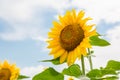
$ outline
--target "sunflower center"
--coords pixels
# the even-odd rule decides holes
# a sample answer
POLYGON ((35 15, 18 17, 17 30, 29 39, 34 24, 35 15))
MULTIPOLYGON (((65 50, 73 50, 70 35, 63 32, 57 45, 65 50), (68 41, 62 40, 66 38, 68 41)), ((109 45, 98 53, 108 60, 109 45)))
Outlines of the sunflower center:
POLYGON ((79 24, 75 24, 77 25, 69 25, 64 28, 61 32, 60 37, 60 43, 62 47, 63 48, 68 51, 71 51, 79 45, 82 41, 84 37, 84 32, 82 28, 81 28, 79 24))
POLYGON ((10 70, 6 68, 2 68, 0 71, 0 80, 10 80, 11 73, 10 70))

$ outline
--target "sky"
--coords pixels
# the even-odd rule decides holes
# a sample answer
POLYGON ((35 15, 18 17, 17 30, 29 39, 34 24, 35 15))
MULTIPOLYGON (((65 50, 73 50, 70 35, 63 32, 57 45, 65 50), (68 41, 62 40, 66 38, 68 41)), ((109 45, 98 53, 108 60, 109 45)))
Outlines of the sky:
MULTIPOLYGON (((103 35, 105 39, 109 41, 112 45, 105 47, 93 47, 95 57, 93 59, 93 64, 95 68, 98 68, 106 65, 107 61, 112 59, 115 60, 120 61, 120 48, 119 50, 120 41, 120 0, 0 0, 0 61, 8 60, 8 61, 12 63, 16 63, 17 66, 21 68, 21 74, 24 74, 32 77, 32 75, 37 74, 37 73, 42 71, 44 68, 52 66, 53 67, 57 70, 62 70, 61 66, 66 66, 66 64, 55 66, 50 63, 48 63, 38 62, 47 59, 53 59, 51 58, 53 57, 48 55, 50 50, 46 48, 48 44, 46 42, 47 38, 47 34, 52 26, 52 21, 57 20, 58 20, 58 15, 64 15, 67 9, 68 10, 76 9, 77 12, 81 10, 83 10, 86 12, 86 16, 90 16, 94 19, 90 22, 96 24, 96 28, 99 33, 103 35)), ((27 79, 30 80, 32 79, 27 79)))

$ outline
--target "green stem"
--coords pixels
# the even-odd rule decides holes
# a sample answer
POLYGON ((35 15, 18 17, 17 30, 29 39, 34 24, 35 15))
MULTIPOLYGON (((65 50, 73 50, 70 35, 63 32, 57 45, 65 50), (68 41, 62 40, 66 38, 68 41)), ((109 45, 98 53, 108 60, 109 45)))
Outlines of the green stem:
POLYGON ((88 47, 88 52, 89 56, 88 57, 90 65, 90 68, 92 71, 93 67, 91 55, 91 52, 89 48, 88 47))
POLYGON ((84 61, 84 57, 85 56, 81 55, 81 59, 82 71, 83 75, 85 75, 85 66, 84 61))

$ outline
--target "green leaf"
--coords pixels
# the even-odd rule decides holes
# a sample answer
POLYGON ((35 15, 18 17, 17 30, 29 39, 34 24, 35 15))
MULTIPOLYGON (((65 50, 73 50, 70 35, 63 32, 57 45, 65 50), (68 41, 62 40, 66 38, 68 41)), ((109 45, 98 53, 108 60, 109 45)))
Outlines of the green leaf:
POLYGON ((18 80, 29 78, 28 76, 23 75, 19 75, 18 80))
POLYGON ((74 64, 69 67, 64 69, 62 73, 66 75, 78 77, 81 75, 82 75, 82 73, 80 69, 80 66, 78 64, 74 64))
POLYGON ((108 62, 106 68, 107 69, 120 70, 120 62, 118 61, 111 60, 109 61, 108 62))
POLYGON ((97 36, 99 35, 90 37, 90 44, 94 46, 106 46, 110 45, 110 43, 103 39, 101 39, 97 36))
POLYGON ((112 60, 111 60, 109 61, 108 61, 107 65, 104 69, 102 66, 99 71, 99 69, 94 69, 87 73, 87 76, 92 80, 116 80, 118 77, 118 73, 115 71, 119 70, 118 71, 120 70, 120 62, 112 60), (113 75, 115 76, 112 76, 113 75))
POLYGON ((116 71, 112 69, 113 70, 109 69, 106 69, 102 68, 101 70, 97 69, 94 69, 87 73, 87 75, 90 79, 91 77, 91 80, 105 80, 103 79, 107 80, 108 80, 109 77, 111 79, 112 78, 113 80, 113 76, 105 77, 103 78, 103 76, 112 75, 116 75, 114 77, 117 77, 117 75, 116 71))
POLYGON ((49 68, 44 71, 34 76, 32 80, 64 80, 64 75, 56 71, 52 68, 49 68))
POLYGON ((103 78, 100 80, 116 80, 120 79, 116 76, 113 76, 109 77, 103 78))
POLYGON ((116 71, 112 69, 103 69, 102 71, 101 69, 102 76, 112 74, 113 75, 117 75, 116 71))
POLYGON ((91 70, 91 71, 87 73, 87 76, 90 78, 98 78, 102 77, 102 74, 100 70, 98 69, 95 69, 91 70))
POLYGON ((59 65, 60 63, 59 58, 55 58, 57 59, 45 60, 41 61, 44 62, 51 62, 55 65, 59 65))

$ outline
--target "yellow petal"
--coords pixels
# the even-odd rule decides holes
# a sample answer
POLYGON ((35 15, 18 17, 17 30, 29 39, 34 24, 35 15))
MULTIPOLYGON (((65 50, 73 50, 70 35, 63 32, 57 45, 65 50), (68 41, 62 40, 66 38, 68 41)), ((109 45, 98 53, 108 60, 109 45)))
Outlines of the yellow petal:
POLYGON ((65 22, 67 21, 63 19, 66 19, 64 18, 60 16, 59 15, 59 19, 61 23, 64 27, 69 23, 65 22))
POLYGON ((79 53, 77 48, 75 48, 74 52, 74 56, 76 60, 80 54, 81 53, 79 53))
POLYGON ((85 13, 82 9, 78 14, 76 21, 78 23, 84 16, 85 13))
POLYGON ((66 11, 66 13, 64 17, 65 20, 68 25, 71 24, 70 15, 71 17, 71 12, 70 11, 66 11))
POLYGON ((76 49, 74 49, 73 54, 73 64, 75 62, 78 56, 78 53, 76 53, 76 49))
POLYGON ((56 32, 49 32, 48 35, 49 38, 58 38, 60 34, 59 32, 55 33, 56 32))
POLYGON ((71 50, 68 54, 67 64, 69 65, 69 66, 73 64, 75 60, 74 57, 74 52, 72 51, 71 50))
POLYGON ((59 42, 59 39, 58 38, 54 39, 45 41, 50 44, 54 44, 59 42))
POLYGON ((59 29, 57 28, 58 29, 54 28, 51 28, 51 32, 56 33, 60 33, 62 29, 57 30, 59 29))
POLYGON ((80 47, 79 45, 76 49, 78 59, 79 58, 80 59, 81 58, 81 54, 80 47))
POLYGON ((67 62, 68 66, 70 66, 70 62, 71 56, 70 52, 68 53, 67 62))
POLYGON ((50 45, 46 48, 51 48, 61 45, 57 42, 55 43, 51 44, 53 43, 49 44, 50 45))
POLYGON ((4 67, 8 67, 9 65, 9 63, 5 60, 3 64, 4 67))
POLYGON ((54 59, 58 58, 59 57, 65 53, 65 50, 63 49, 58 50, 55 54, 54 52, 54 59))
POLYGON ((94 25, 95 27, 95 24, 89 25, 85 24, 87 25, 84 25, 83 29, 85 30, 83 31, 90 32, 92 29, 94 25))
POLYGON ((94 30, 86 34, 85 33, 85 37, 89 37, 92 36, 97 35, 96 30, 95 28, 94 30))
POLYGON ((89 42, 89 38, 87 37, 88 38, 84 38, 82 42, 80 43, 81 47, 90 48, 92 47, 89 42))
POLYGON ((80 50, 82 54, 82 55, 86 56, 87 54, 86 48, 83 48, 83 46, 80 50))
POLYGON ((53 21, 53 23, 54 27, 58 29, 62 29, 64 27, 58 23, 59 22, 53 21))
POLYGON ((52 48, 60 45, 59 40, 58 39, 55 39, 47 41, 49 44, 47 48, 52 48))
POLYGON ((60 63, 62 63, 66 60, 68 53, 67 51, 63 54, 62 55, 60 58, 60 63))
POLYGON ((89 17, 87 18, 86 18, 82 20, 79 22, 81 27, 85 27, 83 26, 88 22, 86 21, 91 20, 93 19, 89 17))
POLYGON ((72 11, 73 14, 73 18, 76 19, 76 10, 74 8, 72 11))
POLYGON ((48 32, 48 36, 49 35, 59 36, 60 33, 58 32, 48 32))
POLYGON ((50 56, 52 54, 54 54, 61 49, 62 49, 61 46, 57 46, 53 48, 52 49, 50 53, 49 52, 50 56))

